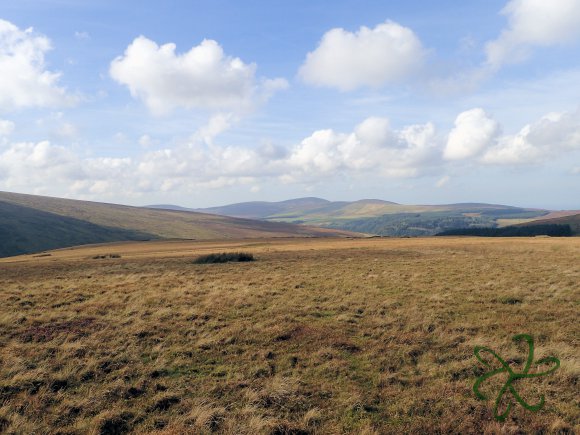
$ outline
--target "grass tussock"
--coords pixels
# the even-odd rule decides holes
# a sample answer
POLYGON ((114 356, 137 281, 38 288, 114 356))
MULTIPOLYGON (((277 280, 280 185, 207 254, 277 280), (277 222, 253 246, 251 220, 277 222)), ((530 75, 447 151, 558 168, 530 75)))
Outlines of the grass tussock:
MULTIPOLYGON (((79 250, 76 258, 58 259, 62 252, 46 258, 0 264, 0 433, 122 434, 127 433, 180 434, 271 434, 540 433, 579 433, 578 396, 580 377, 578 301, 580 290, 580 239, 475 240, 471 239, 373 239, 338 241, 279 241, 238 248, 261 256, 259 262, 218 267, 191 267, 191 249, 176 253, 172 243, 169 256, 131 256, 117 246, 123 257, 117 261, 91 261, 96 252, 79 250), (505 424, 493 420, 493 401, 503 381, 495 378, 481 389, 491 400, 477 401, 472 390, 473 382, 487 370, 473 356, 474 345, 489 346, 519 371, 526 362, 525 349, 512 341, 513 334, 528 333, 536 338, 536 360, 552 355, 560 359, 562 367, 547 378, 516 380, 518 393, 532 404, 545 394, 546 408, 534 414, 515 404, 505 424)), ((224 249, 225 241, 207 249, 224 249)))
POLYGON ((214 253, 201 256, 197 258, 192 262, 195 264, 210 264, 217 263, 240 262, 246 262, 255 261, 253 254, 244 252, 225 252, 223 253, 214 253))
POLYGON ((95 259, 116 259, 121 258, 121 255, 119 254, 100 254, 92 257, 90 258, 95 259))

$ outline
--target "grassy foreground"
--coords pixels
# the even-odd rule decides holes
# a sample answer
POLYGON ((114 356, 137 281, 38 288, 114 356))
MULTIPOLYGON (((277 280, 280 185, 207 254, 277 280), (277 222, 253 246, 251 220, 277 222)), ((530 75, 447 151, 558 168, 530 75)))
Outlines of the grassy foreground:
POLYGON ((128 432, 170 434, 192 433, 265 434, 394 433, 572 433, 580 431, 578 387, 580 378, 579 332, 580 239, 442 239, 284 240, 202 243, 157 243, 104 246, 54 252, 49 255, 0 260, 0 433, 120 434, 128 432), (488 345, 520 371, 527 354, 510 340, 512 335, 529 332, 536 338, 536 360, 550 355, 561 359, 561 368, 548 377, 521 380, 516 389, 531 404, 545 394, 546 406, 536 414, 515 406, 504 424, 493 420, 493 400, 502 384, 491 382, 483 390, 493 398, 482 402, 473 397, 472 384, 485 371, 472 354, 475 345, 488 345), (192 264, 198 255, 229 250, 254 253, 255 262, 215 264, 192 264))

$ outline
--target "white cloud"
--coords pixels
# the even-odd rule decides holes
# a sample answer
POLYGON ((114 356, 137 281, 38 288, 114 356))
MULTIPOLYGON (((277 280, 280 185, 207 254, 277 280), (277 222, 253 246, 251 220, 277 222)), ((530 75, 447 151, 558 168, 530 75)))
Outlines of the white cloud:
POLYGON ((79 168, 78 160, 74 154, 65 148, 52 145, 47 141, 42 141, 37 143, 23 142, 12 144, 0 154, 0 179, 6 187, 33 187, 46 186, 48 182, 58 184, 75 178, 79 168))
POLYGON ((538 46, 543 47, 570 42, 580 37, 580 2, 576 0, 510 0, 501 13, 507 16, 509 24, 507 28, 503 30, 498 38, 487 43, 486 47, 487 63, 493 68, 498 68, 504 64, 521 61, 528 56, 532 48, 538 46))
POLYGON ((546 160, 559 157, 565 153, 580 150, 580 111, 575 112, 551 113, 546 115, 534 123, 526 125, 516 135, 509 135, 499 138, 496 145, 487 150, 482 159, 484 163, 509 165, 530 164, 538 164, 546 160))
POLYGON ((338 133, 332 130, 318 130, 294 148, 288 158, 288 163, 292 169, 286 176, 286 180, 296 180, 340 173, 371 173, 389 177, 410 177, 419 175, 425 168, 434 164, 437 159, 438 142, 433 124, 415 125, 406 127, 399 131, 389 130, 388 120, 379 118, 369 118, 358 125, 353 133, 338 133))
POLYGON ((14 122, 7 120, 0 119, 0 137, 3 136, 8 136, 14 131, 15 127, 15 126, 14 122))
POLYGON ((270 144, 254 147, 220 145, 213 142, 215 137, 229 126, 228 118, 214 117, 193 136, 190 143, 170 148, 146 152, 135 158, 85 158, 66 147, 54 145, 47 141, 35 143, 12 143, 0 155, 0 185, 12 189, 38 189, 50 182, 51 189, 59 190, 63 193, 101 198, 123 195, 131 197, 149 191, 173 191, 190 192, 196 189, 219 188, 243 184, 253 186, 255 192, 260 180, 300 183, 307 183, 328 180, 340 175, 375 175, 387 177, 410 177, 419 175, 437 159, 437 138, 432 124, 410 126, 399 130, 390 129, 388 120, 383 118, 367 118, 350 133, 342 133, 331 130, 318 130, 295 145, 286 149, 270 144))
POLYGON ((450 160, 460 160, 472 157, 479 154, 487 147, 492 144, 499 131, 499 126, 497 122, 489 117, 482 108, 476 108, 460 113, 455 120, 455 126, 450 132, 444 152, 444 158, 450 160))
POLYGON ((130 196, 135 195, 140 187, 134 183, 140 183, 140 177, 132 172, 134 168, 132 160, 128 158, 83 158, 69 148, 53 144, 48 141, 39 142, 22 142, 10 144, 4 151, 0 152, 0 186, 8 190, 21 190, 32 191, 39 194, 48 193, 64 195, 77 194, 93 195, 100 197, 119 195, 130 196))
POLYGON ((490 164, 507 165, 530 164, 538 161, 542 157, 542 153, 540 149, 533 145, 527 140, 530 132, 530 126, 525 126, 518 134, 502 137, 498 141, 496 145, 488 150, 482 157, 482 162, 490 164))
POLYGON ((247 189, 274 183, 292 183, 312 186, 318 183, 330 183, 347 178, 402 178, 428 176, 439 176, 436 187, 446 186, 451 178, 444 174, 456 164, 516 166, 528 164, 535 165, 566 156, 573 169, 578 166, 574 160, 580 150, 580 112, 551 113, 528 125, 515 134, 499 135, 499 124, 490 118, 482 109, 473 109, 459 114, 446 144, 444 135, 439 135, 431 122, 394 129, 386 118, 368 117, 350 131, 343 132, 330 129, 318 130, 291 146, 283 147, 267 143, 260 146, 236 146, 220 144, 216 137, 230 126, 228 117, 215 116, 184 144, 157 150, 145 150, 136 157, 84 157, 72 148, 52 144, 48 141, 9 143, 5 140, 0 149, 0 190, 33 190, 39 193, 49 185, 52 193, 73 194, 95 199, 133 197, 149 192, 178 192, 185 195, 200 189, 218 189, 230 186, 248 185, 247 189))
MULTIPOLYGON (((452 70, 447 73, 435 75, 428 79, 427 84, 429 89, 436 94, 457 96, 472 92, 495 75, 503 66, 521 62, 529 58, 535 49, 541 47, 550 47, 578 42, 580 38, 580 0, 509 0, 506 5, 501 11, 502 15, 507 16, 508 24, 495 39, 486 42, 484 49, 485 59, 482 64, 457 71, 452 70)), ((568 88, 560 86, 549 88, 549 95, 543 98, 551 98, 555 95, 559 95, 562 88, 566 92, 565 96, 568 100, 572 97, 568 88)), ((519 76, 518 83, 512 83, 510 89, 501 88, 501 94, 510 93, 514 89, 518 89, 522 83, 519 76)), ((577 71, 572 70, 564 73, 559 72, 547 79, 551 80, 577 71)), ((528 103, 528 107, 534 107, 528 103)))
POLYGON ((379 146, 393 143, 396 139, 393 131, 391 130, 389 121, 387 118, 373 117, 369 117, 355 128, 355 133, 359 140, 373 146, 379 146))
POLYGON ((221 46, 214 40, 205 40, 185 53, 177 55, 175 43, 168 43, 161 46, 141 35, 128 46, 123 56, 118 57, 112 61, 110 68, 111 77, 118 82, 127 86, 133 97, 142 100, 153 114, 165 114, 176 108, 195 108, 219 110, 244 111, 269 98, 274 92, 287 86, 287 82, 283 79, 259 80, 255 77, 256 64, 246 64, 240 59, 225 55, 221 46))
POLYGON ((455 122, 455 126, 450 132, 447 143, 443 152, 443 157, 447 160, 463 161, 470 160, 486 164, 501 165, 514 165, 539 164, 547 160, 560 157, 565 154, 580 150, 580 110, 573 112, 548 113, 537 121, 526 125, 515 134, 508 134, 500 135, 501 126, 482 109, 476 108, 464 112, 458 115, 455 122))
POLYGON ((67 94, 64 88, 57 86, 61 74, 45 70, 44 56, 51 48, 51 43, 47 37, 35 33, 31 28, 23 31, 13 24, 5 20, 0 19, 0 110, 10 110, 27 107, 52 107, 72 104, 76 100, 67 94))
POLYGON ((230 113, 231 114, 223 114, 219 113, 211 117, 206 125, 202 126, 192 137, 193 142, 201 140, 203 143, 212 144, 215 137, 227 130, 231 128, 232 124, 237 121, 236 117, 230 113))
POLYGON ((398 82, 417 72, 422 65, 426 53, 417 35, 410 29, 390 21, 378 25, 373 29, 364 26, 354 33, 336 27, 325 33, 317 48, 312 52, 308 53, 306 60, 299 70, 299 74, 305 82, 313 85, 334 87, 344 91, 348 91, 361 87, 370 87, 377 88, 389 83, 398 82))

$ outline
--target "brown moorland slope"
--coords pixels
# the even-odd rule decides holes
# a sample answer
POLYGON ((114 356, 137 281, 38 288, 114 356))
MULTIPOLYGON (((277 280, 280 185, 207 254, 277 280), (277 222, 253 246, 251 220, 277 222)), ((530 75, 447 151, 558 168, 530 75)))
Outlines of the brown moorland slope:
POLYGON ((0 428, 7 433, 124 433, 192 434, 461 433, 574 433, 580 429, 577 388, 580 377, 578 301, 580 290, 580 238, 528 239, 431 238, 420 239, 286 239, 203 242, 139 242, 54 251, 43 257, 27 256, 0 260, 0 428), (506 379, 497 378, 483 389, 492 399, 477 401, 471 389, 475 379, 487 370, 473 356, 474 345, 487 345, 509 360, 515 371, 521 369, 527 354, 510 340, 513 334, 530 333, 536 338, 536 360, 550 355, 561 359, 561 368, 547 378, 517 380, 517 391, 532 404, 544 393, 547 405, 535 414, 516 404, 504 424, 493 420, 493 400, 506 379), (253 252, 256 262, 201 265, 191 263, 200 254, 227 251, 253 252))
POLYGON ((166 239, 196 239, 200 240, 238 238, 283 237, 308 237, 351 236, 355 233, 338 230, 332 230, 295 225, 286 223, 268 222, 191 212, 162 210, 31 195, 0 192, 0 242, 5 249, 0 249, 0 255, 13 255, 82 244, 128 240, 137 240, 161 238, 166 239), (57 232, 57 228, 64 230, 57 232))

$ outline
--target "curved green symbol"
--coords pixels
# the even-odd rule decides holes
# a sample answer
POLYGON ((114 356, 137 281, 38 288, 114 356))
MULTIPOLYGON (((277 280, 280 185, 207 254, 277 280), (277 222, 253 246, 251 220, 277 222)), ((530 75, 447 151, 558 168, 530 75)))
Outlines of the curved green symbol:
POLYGON ((509 376, 507 380, 501 389, 495 401, 494 412, 495 419, 499 421, 504 421, 511 409, 511 402, 502 414, 498 414, 498 407, 504 395, 508 390, 514 397, 518 403, 528 410, 533 412, 537 412, 544 406, 545 402, 544 395, 541 395, 538 403, 531 405, 524 401, 517 392, 513 384, 516 380, 526 378, 534 378, 547 375, 555 371, 560 365, 560 361, 555 357, 550 357, 542 358, 534 363, 537 364, 555 363, 555 366, 543 372, 529 374, 528 372, 533 362, 534 352, 534 342, 532 337, 527 334, 514 335, 513 340, 516 342, 524 340, 528 343, 528 355, 526 363, 521 373, 515 373, 503 359, 495 352, 487 347, 477 346, 474 349, 474 353, 477 359, 487 367, 491 369, 491 365, 481 358, 480 352, 484 351, 489 353, 495 357, 502 367, 486 373, 478 378, 473 386, 473 390, 476 396, 483 401, 488 399, 479 390, 479 386, 486 380, 503 372, 507 372, 509 376))

